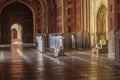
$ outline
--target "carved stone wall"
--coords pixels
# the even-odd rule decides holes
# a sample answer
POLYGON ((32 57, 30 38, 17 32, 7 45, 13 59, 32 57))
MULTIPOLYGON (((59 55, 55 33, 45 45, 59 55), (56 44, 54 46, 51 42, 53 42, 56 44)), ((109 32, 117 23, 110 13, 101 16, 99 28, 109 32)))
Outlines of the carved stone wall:
POLYGON ((107 12, 107 8, 103 5, 102 4, 99 10, 98 9, 97 18, 97 25, 96 30, 97 28, 96 32, 97 30, 96 34, 97 32, 96 36, 97 34, 97 42, 98 42, 102 39, 103 39, 107 40, 106 35, 106 26, 107 28, 106 24, 107 20, 106 22, 107 12))
POLYGON ((108 57, 112 59, 115 59, 115 40, 116 42, 115 38, 115 34, 113 29, 111 32, 110 30, 108 37, 109 35, 108 40, 108 53, 109 51, 108 56, 108 57))
POLYGON ((62 0, 55 0, 56 4, 56 27, 55 25, 56 29, 56 33, 62 33, 62 27, 63 29, 62 24, 62 17, 63 19, 62 14, 62 7, 63 7, 62 3, 63 5, 62 0))
POLYGON ((116 55, 115 53, 115 59, 119 60, 120 62, 120 31, 119 29, 116 33, 115 31, 115 51, 116 55))
MULTIPOLYGON (((105 19, 106 21, 105 22, 106 24, 105 25, 106 26, 106 30, 104 34, 106 35, 106 38, 108 40, 108 2, 109 0, 90 0, 90 38, 91 40, 90 41, 92 42, 90 44, 91 44, 91 47, 94 47, 96 43, 98 43, 97 34, 98 31, 97 31, 97 28, 98 28, 98 23, 97 22, 100 22, 98 21, 98 18, 97 18, 98 16, 97 16, 101 7, 102 7, 102 4, 106 9, 105 10, 106 10, 106 16, 105 16, 106 18, 105 19)), ((105 11, 104 11, 105 12, 105 11)), ((102 13, 102 12, 101 13, 102 13)), ((102 17, 101 17, 102 18, 102 17)), ((102 20, 102 19, 101 20, 102 20)), ((104 22, 103 22, 104 23, 104 22)), ((101 24, 101 23, 100 24, 101 24)))
POLYGON ((119 4, 120 6, 120 0, 109 0, 108 7, 109 5, 109 12, 108 10, 109 14, 109 19, 108 17, 109 25, 109 37, 108 35, 109 39, 109 52, 108 57, 114 59, 116 59, 116 61, 120 61, 120 21, 119 23, 120 19, 120 9, 119 11, 120 7, 119 4))
MULTIPOLYGON (((90 1, 88 0, 65 0, 64 3, 64 23, 65 21, 64 26, 64 31, 66 35, 68 34, 70 35, 75 34, 76 38, 76 42, 75 45, 76 43, 76 48, 90 48, 90 29, 89 31, 90 27, 90 10, 89 12, 90 8, 89 10, 90 6, 90 1)), ((65 43, 65 45, 68 45, 69 47, 70 44, 65 43)), ((68 39, 64 39, 67 41, 68 40, 71 40, 67 38, 68 39)))

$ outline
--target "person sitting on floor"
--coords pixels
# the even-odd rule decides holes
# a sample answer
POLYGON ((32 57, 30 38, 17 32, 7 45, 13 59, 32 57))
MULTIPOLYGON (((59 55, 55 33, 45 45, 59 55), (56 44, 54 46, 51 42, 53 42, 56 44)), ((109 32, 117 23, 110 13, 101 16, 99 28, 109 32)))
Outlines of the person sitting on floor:
POLYGON ((59 49, 58 56, 65 56, 64 52, 61 46, 59 49))

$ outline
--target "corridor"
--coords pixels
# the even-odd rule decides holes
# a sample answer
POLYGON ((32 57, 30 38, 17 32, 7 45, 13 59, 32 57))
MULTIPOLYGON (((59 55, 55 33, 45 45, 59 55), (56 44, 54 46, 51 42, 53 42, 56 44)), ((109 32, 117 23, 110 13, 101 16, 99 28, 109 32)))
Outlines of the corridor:
MULTIPOLYGON (((103 59, 99 58, 100 59, 95 58, 91 58, 91 56, 89 55, 80 54, 68 55, 55 58, 53 58, 44 54, 44 53, 37 52, 33 47, 23 47, 20 45, 12 45, 11 48, 1 48, 0 53, 0 80, 119 80, 120 78, 120 68, 115 67, 112 62, 107 59, 103 59)), ((74 50, 73 53, 75 53, 74 50)))

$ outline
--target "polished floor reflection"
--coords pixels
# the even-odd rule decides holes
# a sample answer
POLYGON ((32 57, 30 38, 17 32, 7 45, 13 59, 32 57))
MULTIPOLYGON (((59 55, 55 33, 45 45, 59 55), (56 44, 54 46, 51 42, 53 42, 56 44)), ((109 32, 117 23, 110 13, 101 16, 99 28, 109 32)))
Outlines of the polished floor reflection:
POLYGON ((93 58, 89 55, 80 54, 74 55, 72 55, 76 52, 71 53, 73 54, 71 55, 61 57, 53 58, 44 54, 38 52, 33 48, 35 47, 23 47, 20 45, 12 45, 11 48, 1 48, 0 51, 0 80, 120 80, 120 68, 113 65, 113 63, 107 59, 99 58, 100 59, 94 58, 93 58))

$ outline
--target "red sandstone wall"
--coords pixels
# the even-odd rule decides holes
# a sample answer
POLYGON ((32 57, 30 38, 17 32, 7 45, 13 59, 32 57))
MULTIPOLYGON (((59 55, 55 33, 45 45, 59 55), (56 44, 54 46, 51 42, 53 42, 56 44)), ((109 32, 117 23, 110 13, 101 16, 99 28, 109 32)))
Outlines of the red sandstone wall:
POLYGON ((56 29, 56 33, 61 33, 62 31, 62 0, 55 0, 56 2, 56 27, 55 25, 56 29))

